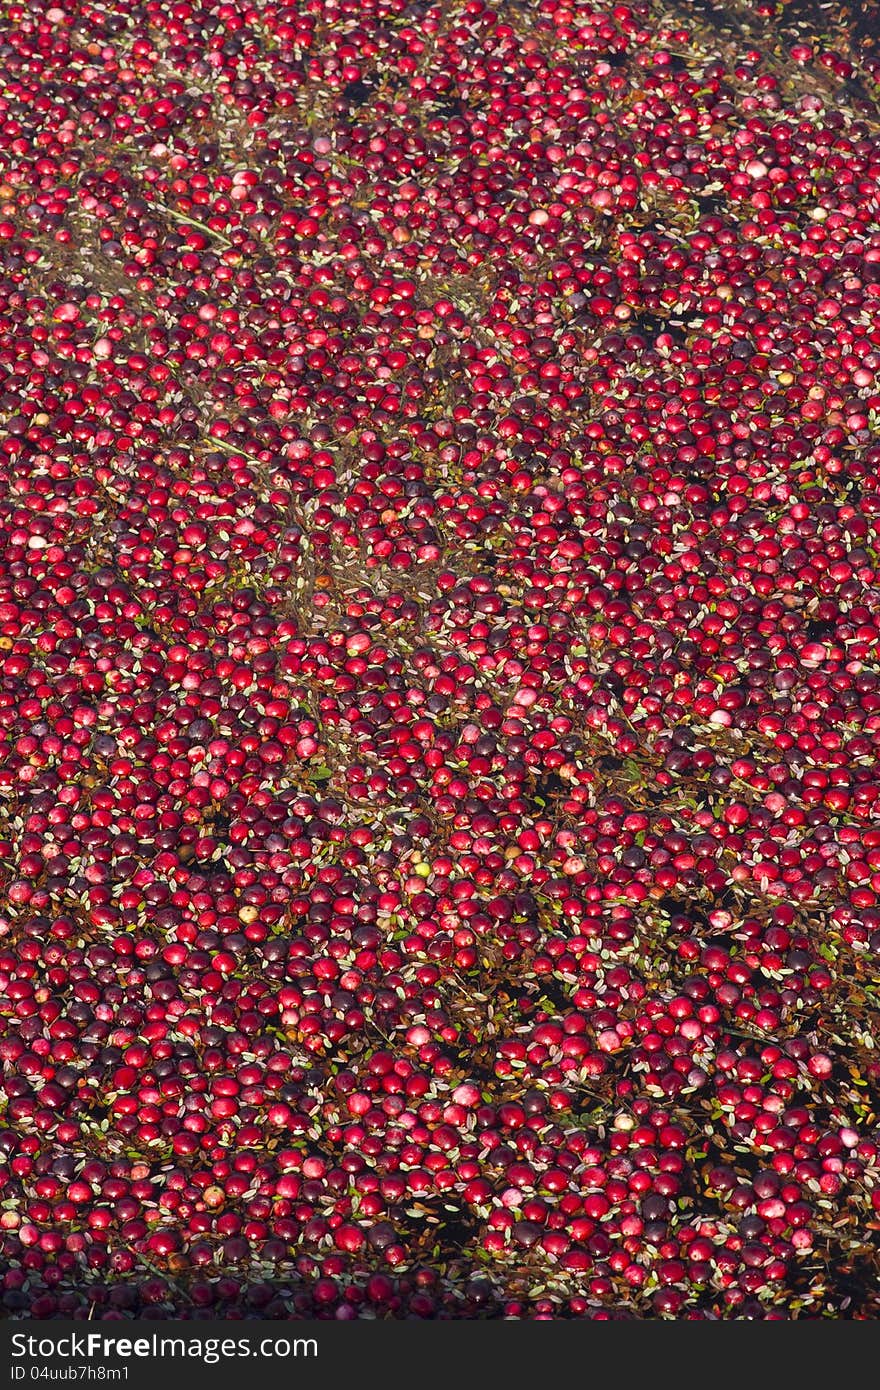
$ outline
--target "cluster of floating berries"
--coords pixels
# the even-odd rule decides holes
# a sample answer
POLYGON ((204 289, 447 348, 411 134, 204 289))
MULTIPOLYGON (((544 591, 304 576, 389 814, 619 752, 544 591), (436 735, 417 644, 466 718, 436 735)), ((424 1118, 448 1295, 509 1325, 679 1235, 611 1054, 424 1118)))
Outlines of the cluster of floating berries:
POLYGON ((84 1, 76 6, 7 3, 0 41, 0 1302, 8 1315, 41 1318, 759 1318, 878 1315, 880 883, 880 379, 880 151, 875 70, 820 45, 774 46, 664 19, 665 4, 498 0, 84 1))

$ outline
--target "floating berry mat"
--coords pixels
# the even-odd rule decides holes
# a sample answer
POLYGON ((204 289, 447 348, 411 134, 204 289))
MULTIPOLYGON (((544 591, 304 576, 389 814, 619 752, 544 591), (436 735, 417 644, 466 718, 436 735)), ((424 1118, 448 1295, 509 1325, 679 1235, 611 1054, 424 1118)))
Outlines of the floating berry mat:
POLYGON ((880 1215, 880 664, 880 63, 876 5, 329 0, 296 4, 131 0, 55 5, 0 6, 0 1146, 0 1299, 11 1318, 646 1319, 877 1318, 880 1215))

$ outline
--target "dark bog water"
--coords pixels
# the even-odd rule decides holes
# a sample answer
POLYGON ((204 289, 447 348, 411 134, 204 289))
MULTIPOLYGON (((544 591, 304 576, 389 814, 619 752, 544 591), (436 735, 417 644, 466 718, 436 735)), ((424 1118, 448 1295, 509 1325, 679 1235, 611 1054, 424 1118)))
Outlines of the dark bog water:
POLYGON ((876 51, 880 34, 880 6, 873 0, 828 0, 790 0, 780 6, 782 21, 832 40, 836 38, 845 42, 855 51, 868 52, 876 51))
POLYGON ((785 37, 806 42, 816 41, 853 57, 868 57, 880 51, 880 3, 876 0, 781 0, 763 5, 747 0, 695 0, 686 7, 698 15, 704 24, 717 26, 719 32, 727 35, 752 33, 754 24, 770 24, 785 37))

